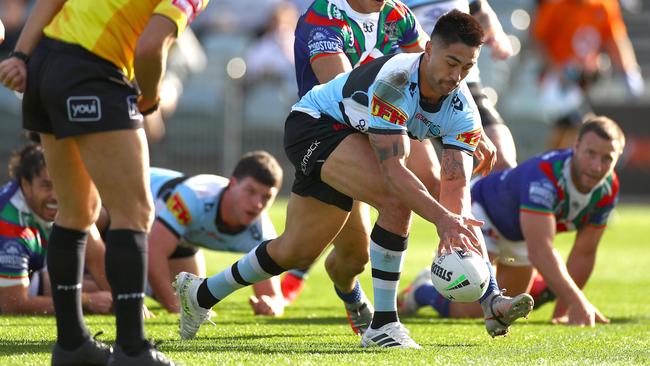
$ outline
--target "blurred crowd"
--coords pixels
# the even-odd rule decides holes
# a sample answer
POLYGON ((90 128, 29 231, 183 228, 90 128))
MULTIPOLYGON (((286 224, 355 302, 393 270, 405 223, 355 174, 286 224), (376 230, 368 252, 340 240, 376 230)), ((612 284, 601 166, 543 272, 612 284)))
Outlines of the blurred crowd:
MULTIPOLYGON (((535 150, 528 153, 523 149, 522 158, 545 148, 568 146, 585 115, 593 111, 593 104, 605 99, 609 103, 648 103, 642 65, 650 65, 650 50, 638 50, 648 44, 647 31, 648 19, 642 15, 650 10, 650 5, 638 0, 527 0, 523 1, 492 1, 493 6, 513 46, 514 56, 506 61, 493 61, 485 51, 479 61, 486 94, 512 125, 513 132, 517 135, 517 124, 533 123, 544 127, 544 142, 540 143, 539 133, 534 136, 535 150), (643 55, 640 67, 637 55, 643 55)), ((276 131, 281 134, 284 119, 291 105, 297 101, 293 50, 294 28, 299 17, 311 4, 311 0, 222 0, 210 2, 205 14, 192 24, 192 30, 179 38, 170 55, 162 95, 161 112, 147 119, 147 133, 152 145, 166 137, 166 124, 183 123, 184 110, 194 114, 198 111, 216 121, 241 121, 240 135, 246 136, 276 131)), ((0 47, 0 60, 10 52, 33 4, 32 0, 1 0, 0 15, 6 29, 6 41, 0 47)), ((19 101, 13 94, 5 90, 0 95, 0 117, 7 113, 18 119, 19 101)), ((531 141, 515 137, 517 144, 526 145, 531 141)), ((194 127, 198 135, 204 132, 201 127, 194 127)))

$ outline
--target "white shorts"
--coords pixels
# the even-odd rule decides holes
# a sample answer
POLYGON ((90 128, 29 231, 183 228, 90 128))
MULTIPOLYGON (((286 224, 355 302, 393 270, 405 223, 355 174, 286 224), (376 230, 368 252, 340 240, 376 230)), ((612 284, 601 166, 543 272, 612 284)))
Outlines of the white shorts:
POLYGON ((504 238, 499 232, 490 220, 483 207, 475 201, 472 205, 472 214, 476 219, 484 221, 484 224, 481 228, 486 245, 487 250, 491 256, 495 257, 499 263, 510 266, 531 266, 528 255, 527 245, 525 241, 511 241, 504 238))

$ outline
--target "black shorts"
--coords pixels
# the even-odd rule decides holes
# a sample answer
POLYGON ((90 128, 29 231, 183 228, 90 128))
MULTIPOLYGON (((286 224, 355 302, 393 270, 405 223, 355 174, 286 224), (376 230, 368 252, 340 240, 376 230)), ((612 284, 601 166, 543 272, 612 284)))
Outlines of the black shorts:
POLYGON ((192 257, 198 252, 198 248, 193 246, 189 244, 184 244, 180 243, 182 244, 178 244, 175 250, 169 257, 169 259, 178 259, 192 257))
POLYGON ((61 138, 97 132, 127 129, 134 129, 142 127, 142 117, 137 108, 138 89, 114 64, 88 51, 80 46, 44 37, 35 50, 28 64, 28 74, 26 91, 23 98, 23 127, 28 130, 43 133, 54 134, 56 138, 61 138))
POLYGON ((481 83, 469 83, 468 87, 475 102, 479 111, 483 127, 486 127, 497 124, 503 124, 505 123, 503 119, 482 90, 483 88, 481 83))
POLYGON ((296 169, 292 192, 301 196, 313 197, 325 203, 336 206, 346 211, 351 211, 353 200, 352 198, 337 191, 320 179, 322 164, 343 139, 351 134, 360 132, 335 120, 331 116, 323 115, 319 120, 305 113, 295 111, 290 113, 285 123, 284 148, 289 160, 296 169))

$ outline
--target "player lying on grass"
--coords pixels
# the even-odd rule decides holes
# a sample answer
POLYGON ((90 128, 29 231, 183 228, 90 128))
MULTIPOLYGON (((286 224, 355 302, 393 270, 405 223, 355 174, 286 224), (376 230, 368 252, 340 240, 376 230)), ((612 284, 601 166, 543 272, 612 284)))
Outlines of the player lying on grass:
MULTIPOLYGON (((439 20, 424 53, 403 54, 381 57, 312 89, 294 107, 285 124, 285 151, 297 170, 288 206, 285 232, 275 240, 264 242, 226 270, 208 279, 202 279, 187 273, 180 273, 175 284, 181 305, 180 334, 185 339, 194 337, 202 323, 207 320, 210 308, 236 290, 279 274, 291 268, 304 268, 312 263, 336 236, 346 221, 354 199, 369 203, 380 212, 371 234, 370 261, 372 269, 375 313, 371 324, 360 341, 363 347, 421 348, 410 336, 398 319, 396 301, 397 290, 407 244, 412 210, 436 226, 440 240, 438 251, 451 251, 453 247, 484 252, 477 226, 482 222, 470 218, 469 180, 473 163, 472 156, 481 136, 480 118, 463 79, 475 64, 479 54, 483 33, 478 22, 470 16, 453 10, 439 20), (441 138, 443 142, 440 202, 433 198, 419 179, 406 166, 410 151, 410 139, 441 138)), ((504 334, 513 320, 529 313, 533 301, 527 295, 510 298, 501 295, 493 275, 486 295, 481 300, 488 319, 486 324, 490 333, 504 334)))
MULTIPOLYGON (((9 164, 9 174, 13 180, 0 187, 0 314, 54 314, 54 307, 51 295, 49 278, 45 263, 47 243, 57 209, 57 201, 45 163, 42 147, 36 144, 29 144, 12 154, 9 164)), ((82 285, 82 307, 90 313, 103 314, 110 313, 112 306, 112 298, 104 270, 103 257, 104 247, 97 229, 93 228, 86 248, 85 265, 92 278, 84 281, 82 285)))
MULTIPOLYGON (((536 270, 542 275, 551 291, 557 295, 558 300, 552 319, 554 323, 588 326, 609 322, 581 291, 593 271, 597 250, 609 216, 618 199, 619 185, 614 168, 625 146, 625 137, 619 126, 607 117, 595 116, 588 119, 582 126, 572 149, 551 151, 532 158, 515 168, 491 174, 477 181, 472 188, 472 211, 475 217, 485 222, 482 228, 490 256, 497 263, 497 279, 507 290, 516 293, 529 290, 536 270), (576 238, 566 264, 552 244, 556 233, 578 230, 576 238)), ((414 314, 420 306, 431 305, 442 317, 476 317, 481 315, 479 308, 448 302, 432 287, 428 271, 419 274, 414 283, 399 295, 400 314, 414 314)))
MULTIPOLYGON (((282 182, 282 169, 274 157, 265 151, 253 151, 243 155, 235 167, 230 178, 209 174, 188 176, 176 171, 159 168, 150 168, 151 191, 155 202, 155 218, 149 237, 148 261, 148 292, 170 312, 180 312, 179 303, 170 284, 177 274, 183 271, 206 277, 205 259, 199 247, 211 250, 246 253, 264 241, 278 236, 266 210, 274 201, 282 182)), ((280 290, 279 278, 274 277, 253 285, 255 294, 249 300, 255 314, 276 316, 283 315, 285 303, 280 290)), ((106 211, 103 209, 103 223, 99 224, 100 229, 108 224, 106 211)))

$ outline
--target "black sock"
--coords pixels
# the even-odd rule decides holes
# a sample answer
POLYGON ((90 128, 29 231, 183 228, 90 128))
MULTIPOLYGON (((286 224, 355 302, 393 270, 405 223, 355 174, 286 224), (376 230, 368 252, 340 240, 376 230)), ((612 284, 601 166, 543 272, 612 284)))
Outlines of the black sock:
POLYGON ((209 309, 216 305, 220 300, 213 296, 209 289, 207 285, 207 279, 204 279, 197 291, 197 302, 202 308, 209 309))
POLYGON ((393 322, 398 322, 398 317, 397 312, 393 311, 375 311, 373 317, 371 325, 372 329, 377 329, 381 327, 386 324, 393 322))
POLYGON ((90 335, 84 323, 81 299, 81 286, 83 274, 84 256, 87 234, 88 233, 61 227, 54 224, 48 241, 47 265, 51 284, 52 296, 55 312, 57 328, 57 342, 63 349, 71 351, 79 347, 90 335))
POLYGON ((147 233, 125 229, 109 230, 106 237, 106 275, 112 290, 117 331, 116 342, 127 355, 136 355, 145 345, 145 341, 142 308, 144 300, 144 292, 147 269, 147 233))

